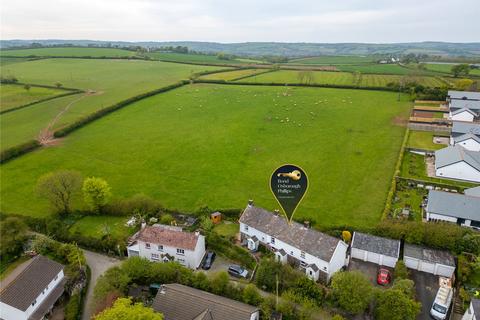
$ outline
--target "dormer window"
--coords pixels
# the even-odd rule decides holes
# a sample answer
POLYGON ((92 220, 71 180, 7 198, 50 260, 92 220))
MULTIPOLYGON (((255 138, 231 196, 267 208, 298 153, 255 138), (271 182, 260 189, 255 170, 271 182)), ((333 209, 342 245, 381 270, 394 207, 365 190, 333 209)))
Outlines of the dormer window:
POLYGON ((163 245, 158 245, 158 251, 163 251, 164 249, 163 245))
POLYGON ((303 259, 305 259, 305 252, 301 251, 300 257, 303 259))
POLYGON ((271 244, 275 244, 275 238, 273 237, 271 237, 271 244))

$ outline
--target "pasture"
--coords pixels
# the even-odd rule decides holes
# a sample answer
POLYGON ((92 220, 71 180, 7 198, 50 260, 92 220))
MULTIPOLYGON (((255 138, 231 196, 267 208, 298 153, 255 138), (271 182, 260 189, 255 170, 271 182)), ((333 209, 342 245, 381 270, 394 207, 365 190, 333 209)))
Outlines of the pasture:
POLYGON ((220 80, 233 81, 237 79, 252 76, 256 74, 261 73, 268 71, 268 69, 240 69, 242 70, 238 70, 208 74, 204 76, 201 76, 201 79, 212 80, 220 80))
POLYGON ((227 60, 219 59, 216 55, 198 54, 177 53, 171 52, 150 52, 145 55, 154 59, 162 60, 179 62, 188 63, 196 63, 203 64, 201 63, 210 64, 239 64, 245 62, 235 59, 231 60, 227 60))
POLYGON ((303 58, 293 59, 288 62, 290 64, 295 64, 318 65, 339 65, 360 64, 364 63, 367 64, 371 63, 375 61, 374 57, 368 56, 334 56, 324 55, 326 56, 309 57, 303 58))
POLYGON ((36 48, 26 49, 4 50, 0 50, 0 56, 25 57, 61 57, 65 56, 72 57, 124 57, 134 56, 137 52, 126 50, 113 48, 75 47, 54 47, 50 48, 36 48))
POLYGON ((403 67, 397 64, 367 64, 365 65, 340 65, 336 67, 341 71, 352 72, 368 73, 377 74, 390 74, 399 75, 422 74, 426 71, 414 70, 403 67))
POLYGON ((89 91, 89 93, 59 98, 40 103, 31 108, 27 108, 0 115, 1 135, 1 145, 3 149, 16 145, 37 137, 40 132, 50 124, 55 117, 61 113, 61 115, 51 127, 52 130, 70 123, 95 111, 136 95, 156 89, 188 78, 192 73, 220 69, 219 67, 188 65, 155 61, 92 59, 43 59, 23 63, 11 64, 1 68, 2 75, 12 75, 18 78, 20 82, 27 83, 53 85, 58 81, 65 87, 77 88, 89 91))
POLYGON ((68 92, 63 90, 57 89, 38 87, 30 87, 28 90, 21 85, 10 85, 2 84, 0 87, 0 111, 4 111, 13 108, 51 97, 57 95, 62 94, 68 92))
MULTIPOLYGON (((56 146, 43 148, 6 163, 0 167, 2 182, 0 186, 1 212, 44 217, 51 212, 49 204, 34 193, 37 180, 42 174, 60 169, 78 170, 85 176, 104 177, 110 184, 116 199, 142 193, 159 200, 165 207, 190 212, 205 206, 212 208, 244 208, 248 199, 254 199, 256 204, 273 210, 278 206, 270 192, 268 183, 271 172, 282 163, 294 163, 303 167, 309 175, 310 185, 308 193, 296 213, 296 218, 310 218, 323 227, 346 224, 358 226, 370 226, 379 220, 405 131, 401 125, 408 116, 411 106, 405 95, 399 103, 395 93, 345 89, 220 85, 196 84, 182 87, 135 103, 98 120, 70 134, 56 146)), ((73 206, 80 209, 82 205, 78 200, 73 206)))
MULTIPOLYGON (((434 63, 429 63, 425 64, 425 66, 427 70, 429 70, 437 72, 446 73, 452 74, 451 69, 455 64, 456 63, 434 63)), ((476 76, 480 76, 480 69, 471 69, 469 74, 472 75, 476 76)))

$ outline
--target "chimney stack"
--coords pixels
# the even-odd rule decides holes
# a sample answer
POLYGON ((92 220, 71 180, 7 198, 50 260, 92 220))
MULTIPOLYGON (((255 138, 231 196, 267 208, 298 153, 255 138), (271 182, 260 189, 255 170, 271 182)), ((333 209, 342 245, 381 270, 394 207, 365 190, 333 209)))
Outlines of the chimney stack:
POLYGON ((304 223, 303 222, 305 228, 309 229, 310 227, 310 221, 305 220, 304 223))
POLYGON ((274 215, 277 216, 279 216, 279 210, 277 209, 274 210, 274 215))
POLYGON ((251 199, 249 200, 248 201, 248 206, 251 207, 254 205, 254 201, 251 199))
POLYGON ((145 221, 142 220, 141 227, 141 229, 144 229, 146 226, 147 225, 145 221))

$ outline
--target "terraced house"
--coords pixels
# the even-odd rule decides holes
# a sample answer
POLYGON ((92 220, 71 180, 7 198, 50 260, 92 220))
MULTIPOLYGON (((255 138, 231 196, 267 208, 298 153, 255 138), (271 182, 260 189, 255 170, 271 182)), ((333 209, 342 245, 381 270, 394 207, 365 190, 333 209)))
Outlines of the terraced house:
POLYGON ((253 251, 257 250, 260 244, 264 245, 274 253, 277 260, 283 263, 289 263, 299 268, 305 272, 308 277, 316 281, 328 282, 331 278, 333 274, 341 269, 346 265, 346 254, 348 245, 341 240, 312 229, 307 225, 302 224, 295 222, 288 223, 286 219, 277 212, 270 212, 264 209, 254 206, 251 200, 240 218, 240 231, 242 243, 253 251))

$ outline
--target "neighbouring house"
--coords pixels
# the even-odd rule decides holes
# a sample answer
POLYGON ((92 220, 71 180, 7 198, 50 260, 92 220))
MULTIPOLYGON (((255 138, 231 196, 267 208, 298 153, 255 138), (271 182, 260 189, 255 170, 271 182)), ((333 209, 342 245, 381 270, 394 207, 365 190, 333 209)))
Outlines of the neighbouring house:
POLYGON ((447 101, 458 100, 480 100, 480 92, 463 91, 449 90, 447 94, 447 101))
POLYGON ((454 99, 449 101, 449 109, 450 113, 452 113, 458 110, 464 109, 468 109, 477 113, 480 111, 480 101, 478 100, 464 100, 454 99))
POLYGON ((476 123, 470 123, 458 121, 453 121, 451 132, 450 144, 452 145, 456 144, 454 142, 456 138, 469 134, 476 136, 478 138, 480 138, 480 124, 476 123))
POLYGON ((261 208, 254 206, 251 200, 240 218, 240 231, 242 243, 246 245, 249 249, 253 251, 258 249, 259 243, 273 251, 277 260, 283 263, 289 263, 302 269, 308 277, 316 281, 320 280, 327 283, 331 278, 333 274, 341 269, 347 264, 346 260, 347 244, 341 240, 317 231, 310 228, 308 224, 302 224, 295 222, 288 223, 286 218, 278 214, 277 212, 273 213, 261 208))
POLYGON ((153 302, 152 307, 154 310, 163 314, 165 320, 258 320, 260 316, 259 308, 240 302, 200 290, 179 284, 166 284, 160 288, 153 302))
POLYGON ((476 135, 469 133, 453 138, 453 145, 458 145, 466 149, 471 151, 480 152, 480 138, 476 135))
POLYGON ((61 297, 64 291, 65 278, 63 265, 40 255, 32 258, 15 269, 1 282, 0 297, 0 318, 4 320, 38 320, 42 319, 49 314, 57 300, 61 297))
POLYGON ((471 151, 457 145, 455 146, 451 146, 435 151, 435 176, 442 178, 448 178, 476 182, 480 182, 480 152, 471 151))
POLYGON ((135 235, 130 238, 127 250, 129 257, 135 256, 139 256, 155 262, 164 262, 175 261, 189 268, 194 269, 198 268, 205 254, 205 237, 197 232, 193 233, 183 231, 181 227, 170 226, 164 225, 156 224, 152 226, 143 226, 135 235))
POLYGON ((374 263, 382 266, 395 267, 399 257, 400 251, 400 241, 386 238, 379 237, 358 232, 354 232, 351 247, 351 257, 360 260, 374 263))
POLYGON ((475 299, 474 297, 471 301, 469 308, 466 311, 463 317, 462 316, 462 320, 480 320, 480 299, 475 299))
POLYGON ((467 106, 465 107, 453 110, 450 110, 449 114, 449 118, 454 121, 457 121, 472 122, 477 118, 479 117, 479 113, 475 111, 474 111, 467 106))
POLYGON ((480 187, 465 190, 465 194, 460 194, 434 190, 430 190, 428 196, 428 200, 426 208, 426 219, 429 221, 445 221, 455 223, 462 226, 470 227, 476 229, 480 229, 480 187))
POLYGON ((455 268, 455 264, 454 257, 449 252, 417 246, 418 245, 405 244, 403 258, 405 264, 407 268, 450 278, 454 274, 455 268))

